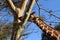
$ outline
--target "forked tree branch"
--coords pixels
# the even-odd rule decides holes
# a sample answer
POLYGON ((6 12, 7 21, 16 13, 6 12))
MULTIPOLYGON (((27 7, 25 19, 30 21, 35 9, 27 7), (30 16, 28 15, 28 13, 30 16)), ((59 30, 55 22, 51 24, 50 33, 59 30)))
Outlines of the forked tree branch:
POLYGON ((16 40, 20 40, 18 39, 23 40, 21 38, 23 30, 24 30, 25 25, 27 22, 30 16, 30 14, 35 2, 35 0, 30 0, 32 1, 28 12, 26 14, 28 15, 23 17, 25 17, 24 21, 23 19, 22 27, 20 24, 18 31, 17 30, 17 35, 16 40))
POLYGON ((18 18, 19 17, 25 12, 25 10, 28 0, 23 0, 23 2, 21 8, 17 8, 13 3, 12 0, 6 0, 8 4, 13 10, 14 11, 18 14, 18 18))

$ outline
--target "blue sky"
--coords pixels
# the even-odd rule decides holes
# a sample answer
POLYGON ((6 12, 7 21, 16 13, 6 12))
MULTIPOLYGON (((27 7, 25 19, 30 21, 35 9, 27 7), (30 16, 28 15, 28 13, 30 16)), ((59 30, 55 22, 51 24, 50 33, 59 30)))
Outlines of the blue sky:
MULTIPOLYGON (((57 12, 55 12, 56 10, 60 10, 60 5, 59 4, 60 4, 60 0, 40 0, 38 1, 40 4, 42 8, 46 9, 47 10, 49 11, 49 10, 52 10, 54 15, 55 14, 56 16, 60 17, 60 11, 57 12)), ((42 34, 42 32, 41 29, 38 28, 37 26, 33 23, 29 27, 35 29, 34 32, 33 32, 30 35, 28 35, 28 37, 23 40, 41 40, 41 34, 42 34), (37 31, 37 32, 36 31, 37 31), (35 33, 36 32, 36 33, 35 33)), ((55 22, 55 21, 58 21, 59 22, 60 19, 55 18, 55 17, 51 16, 51 18, 49 18, 49 14, 41 9, 40 12, 42 16, 45 16, 45 18, 49 18, 48 21, 54 21, 55 22)), ((33 10, 31 10, 36 12, 36 16, 38 16, 38 8, 36 4, 34 5, 33 10)), ((0 11, 0 16, 2 14, 6 15, 6 13, 8 13, 8 10, 5 10, 6 8, 3 9, 2 11, 0 11), (5 14, 4 13, 5 13, 5 14)), ((10 22, 13 21, 13 16, 11 17, 8 16, 9 17, 9 20, 10 22)), ((2 18, 6 18, 7 16, 2 18)), ((30 31, 33 31, 33 30, 30 30, 30 31)), ((49 24, 46 22, 47 24, 49 24)), ((54 25, 53 25, 54 26, 54 25)))

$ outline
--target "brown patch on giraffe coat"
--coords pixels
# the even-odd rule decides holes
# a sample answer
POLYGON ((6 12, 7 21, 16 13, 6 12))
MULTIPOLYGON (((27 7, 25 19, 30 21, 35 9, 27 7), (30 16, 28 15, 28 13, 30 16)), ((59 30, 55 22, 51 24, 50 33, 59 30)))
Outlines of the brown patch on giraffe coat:
POLYGON ((49 30, 47 34, 50 36, 51 36, 52 32, 50 31, 49 30))
POLYGON ((44 27, 43 31, 46 32, 46 29, 44 27))
POLYGON ((59 38, 60 40, 60 37, 59 38))
POLYGON ((51 31, 52 31, 52 28, 49 27, 48 30, 51 31))
POLYGON ((47 25, 44 25, 45 28, 47 28, 47 25))
POLYGON ((57 36, 59 36, 57 32, 55 31, 52 32, 57 36))

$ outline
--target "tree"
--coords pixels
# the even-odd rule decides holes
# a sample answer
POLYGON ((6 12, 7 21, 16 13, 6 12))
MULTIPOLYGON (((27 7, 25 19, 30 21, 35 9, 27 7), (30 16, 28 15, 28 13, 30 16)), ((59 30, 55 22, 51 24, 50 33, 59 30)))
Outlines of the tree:
MULTIPOLYGON (((39 11, 38 13, 40 18, 41 14, 40 16, 40 8, 41 9, 47 12, 47 14, 48 12, 51 18, 51 15, 59 19, 60 19, 60 18, 55 15, 51 12, 54 12, 51 10, 47 10, 43 8, 42 9, 38 1, 36 0, 17 0, 19 1, 6 0, 7 1, 4 0, 4 2, 0 2, 1 3, 0 6, 5 6, 1 8, 7 7, 8 9, 9 7, 9 11, 13 13, 14 19, 13 27, 11 40, 19 40, 20 39, 21 40, 23 29, 24 31, 24 27, 28 20, 30 16, 30 14, 32 10, 33 6, 35 3, 36 2, 39 9, 38 11, 39 11), (23 21, 22 22, 19 18, 23 15, 24 15, 23 21)), ((46 22, 46 20, 43 20, 44 21, 46 22)), ((43 19, 43 17, 41 18, 43 19)), ((47 20, 47 22, 48 22, 48 21, 47 20)))

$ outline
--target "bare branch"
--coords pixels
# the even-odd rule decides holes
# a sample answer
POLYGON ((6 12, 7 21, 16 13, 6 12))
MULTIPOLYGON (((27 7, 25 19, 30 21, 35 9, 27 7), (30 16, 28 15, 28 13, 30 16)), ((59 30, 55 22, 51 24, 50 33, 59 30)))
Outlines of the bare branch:
POLYGON ((9 4, 11 8, 15 11, 16 9, 15 5, 13 4, 12 0, 6 0, 9 4))
POLYGON ((24 0, 21 7, 21 10, 25 10, 28 0, 24 0))
POLYGON ((16 8, 16 12, 18 13, 18 17, 22 16, 22 15, 25 11, 28 0, 23 0, 22 7, 20 4, 21 7, 20 8, 16 8))

